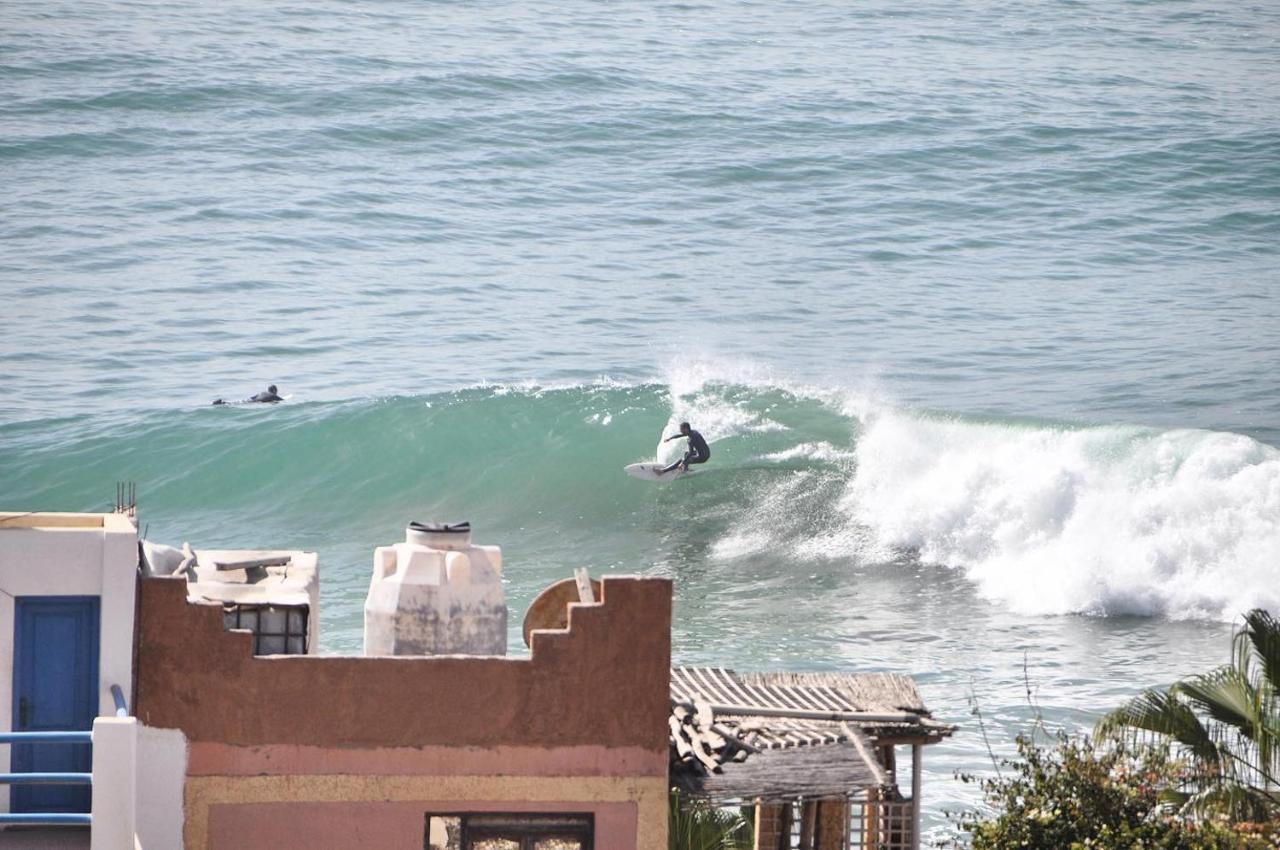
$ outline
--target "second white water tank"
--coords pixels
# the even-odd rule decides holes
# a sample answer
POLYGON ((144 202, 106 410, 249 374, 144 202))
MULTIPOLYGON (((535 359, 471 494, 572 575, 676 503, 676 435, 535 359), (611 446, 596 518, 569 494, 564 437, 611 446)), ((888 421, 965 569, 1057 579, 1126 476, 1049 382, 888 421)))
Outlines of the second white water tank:
POLYGON ((364 647, 366 655, 437 655, 442 654, 505 655, 507 640, 507 610, 501 578, 501 547, 472 545, 469 522, 454 525, 409 523, 404 542, 375 549, 373 574, 364 609, 364 647))

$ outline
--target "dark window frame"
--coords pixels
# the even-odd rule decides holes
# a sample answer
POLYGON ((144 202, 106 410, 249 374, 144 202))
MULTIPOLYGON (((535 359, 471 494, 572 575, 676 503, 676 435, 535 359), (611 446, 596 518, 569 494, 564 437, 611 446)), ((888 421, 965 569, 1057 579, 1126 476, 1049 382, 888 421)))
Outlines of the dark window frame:
POLYGON ((548 839, 579 840, 582 850, 594 850, 595 814, 588 812, 427 812, 424 818, 424 850, 429 850, 431 818, 459 818, 461 825, 460 850, 471 850, 474 842, 485 840, 504 839, 518 842, 521 850, 535 850, 535 842, 548 839), (511 821, 504 824, 503 819, 511 821))
POLYGON ((224 602, 223 606, 224 630, 248 630, 254 635, 253 648, 254 655, 278 654, 303 655, 309 653, 309 623, 310 611, 308 605, 291 605, 224 602), (269 611, 284 613, 284 632, 262 630, 264 620, 263 615, 269 611), (280 652, 262 652, 263 638, 281 639, 284 649, 280 652), (242 624, 242 615, 251 611, 256 627, 242 624), (301 640, 301 652, 290 652, 290 643, 295 640, 301 640))

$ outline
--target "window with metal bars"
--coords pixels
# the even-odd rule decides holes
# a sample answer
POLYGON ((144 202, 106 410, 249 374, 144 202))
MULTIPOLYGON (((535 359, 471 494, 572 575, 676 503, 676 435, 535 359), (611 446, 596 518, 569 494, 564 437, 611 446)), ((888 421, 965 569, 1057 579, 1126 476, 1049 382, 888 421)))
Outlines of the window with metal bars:
POLYGON ((227 603, 223 605, 225 629, 248 630, 254 634, 254 655, 291 654, 306 654, 309 610, 306 605, 294 606, 227 603))
POLYGON ((474 813, 449 815, 426 814, 424 850, 592 850, 594 835, 594 820, 591 814, 474 813))

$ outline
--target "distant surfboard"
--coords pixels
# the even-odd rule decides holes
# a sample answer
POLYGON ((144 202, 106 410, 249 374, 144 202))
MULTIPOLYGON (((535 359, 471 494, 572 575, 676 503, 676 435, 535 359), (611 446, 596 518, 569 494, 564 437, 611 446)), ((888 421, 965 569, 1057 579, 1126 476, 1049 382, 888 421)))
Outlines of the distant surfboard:
POLYGON ((626 465, 623 470, 632 477, 643 480, 652 481, 671 481, 690 473, 678 468, 664 474, 660 474, 660 470, 664 469, 667 464, 652 462, 643 462, 626 465))

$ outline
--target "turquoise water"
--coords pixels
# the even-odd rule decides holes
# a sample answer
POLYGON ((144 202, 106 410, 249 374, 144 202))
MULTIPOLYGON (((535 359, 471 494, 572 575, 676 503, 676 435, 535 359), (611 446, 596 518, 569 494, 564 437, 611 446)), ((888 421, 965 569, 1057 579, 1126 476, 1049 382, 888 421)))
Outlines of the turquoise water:
POLYGON ((356 650, 372 548, 398 539, 408 518, 472 519, 479 540, 504 545, 514 627, 533 593, 574 566, 669 576, 676 581, 676 659, 748 667, 900 669, 916 674, 938 715, 967 726, 926 760, 931 821, 972 798, 949 775, 987 762, 967 711, 973 691, 999 749, 1027 722, 1024 669, 1051 721, 1076 724, 1135 690, 1224 659, 1231 618, 1250 605, 1280 605, 1280 123, 1280 7, 1189 2, 919 3, 681 3, 623 7, 563 0, 519 3, 3 3, 0 21, 0 498, 13 509, 103 509, 120 478, 138 481, 143 523, 163 543, 316 548, 324 570, 324 649, 356 650), (713 440, 714 463, 669 487, 627 480, 619 466, 654 455, 660 436, 685 416, 713 440), (277 408, 210 408, 211 398, 248 396, 272 381, 294 398, 277 408))

